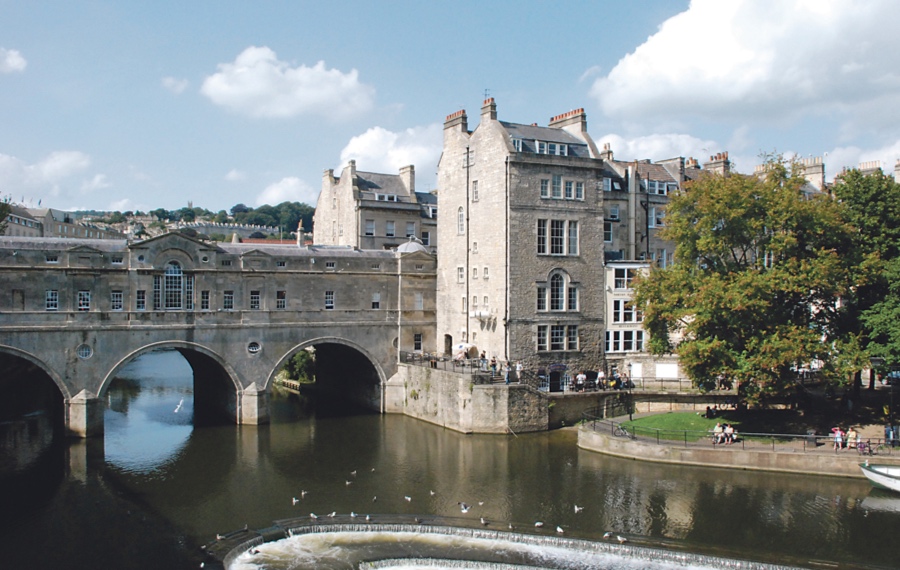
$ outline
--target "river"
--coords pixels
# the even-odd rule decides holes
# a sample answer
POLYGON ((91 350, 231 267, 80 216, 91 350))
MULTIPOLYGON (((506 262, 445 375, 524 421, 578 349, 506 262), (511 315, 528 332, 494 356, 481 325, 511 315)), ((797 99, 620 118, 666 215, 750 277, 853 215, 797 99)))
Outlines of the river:
MULTIPOLYGON (((240 527, 266 528, 275 520, 335 512, 440 517, 475 527, 482 516, 495 527, 533 528, 537 520, 569 537, 599 539, 606 530, 623 534, 632 542, 691 552, 802 566, 816 560, 848 567, 897 567, 896 535, 900 528, 900 497, 877 493, 863 480, 667 466, 608 457, 576 448, 576 433, 569 429, 515 436, 465 435, 398 415, 382 415, 312 404, 295 396, 273 397, 271 425, 192 427, 192 371, 176 352, 146 355, 132 362, 109 392, 104 440, 58 442, 46 448, 38 457, 2 474, 0 494, 0 568, 66 569, 109 568, 161 569, 198 568, 205 557, 199 546, 240 527), (468 513, 461 513, 460 501, 472 506, 468 513)), ((0 456, 25 452, 20 439, 5 437, 0 456)))

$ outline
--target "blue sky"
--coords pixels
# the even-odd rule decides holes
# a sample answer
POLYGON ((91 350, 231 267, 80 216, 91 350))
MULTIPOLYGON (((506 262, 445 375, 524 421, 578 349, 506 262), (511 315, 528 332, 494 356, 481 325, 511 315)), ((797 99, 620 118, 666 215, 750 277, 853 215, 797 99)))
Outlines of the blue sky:
POLYGON ((828 177, 861 161, 880 160, 889 173, 900 156, 900 33, 900 12, 891 0, 668 0, 537 2, 390 2, 70 1, 0 1, 0 195, 62 209, 178 209, 189 202, 216 211, 241 203, 253 206, 293 199, 315 205, 323 171, 356 159, 359 170, 394 173, 403 165, 415 164, 418 191, 434 190, 444 116, 465 108, 473 129, 486 91, 496 100, 500 120, 547 125, 550 117, 582 106, 587 111, 589 132, 598 143, 610 141, 617 159, 700 158, 726 150, 740 172, 751 172, 763 152, 824 156, 828 177))

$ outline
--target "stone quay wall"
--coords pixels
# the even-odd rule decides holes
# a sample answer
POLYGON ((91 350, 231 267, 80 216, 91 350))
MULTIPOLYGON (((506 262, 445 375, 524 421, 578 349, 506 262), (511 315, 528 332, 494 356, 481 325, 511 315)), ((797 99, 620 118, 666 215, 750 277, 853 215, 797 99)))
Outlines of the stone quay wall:
POLYGON ((422 366, 399 364, 398 372, 385 386, 385 412, 400 413, 464 433, 516 433, 548 430, 549 399, 544 394, 525 385, 477 383, 477 375, 445 371, 422 366))

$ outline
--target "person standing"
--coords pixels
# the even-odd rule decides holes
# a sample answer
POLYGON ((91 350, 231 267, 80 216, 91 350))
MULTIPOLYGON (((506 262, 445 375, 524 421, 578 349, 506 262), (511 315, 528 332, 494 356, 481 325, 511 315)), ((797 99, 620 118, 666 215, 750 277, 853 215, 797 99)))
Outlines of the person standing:
POLYGON ((600 389, 605 391, 607 387, 606 383, 606 379, 604 371, 600 369, 597 374, 597 385, 600 389))
POLYGON ((509 361, 507 361, 504 368, 505 382, 505 384, 509 385, 510 383, 511 365, 509 361))
POLYGON ((584 390, 586 379, 586 374, 581 370, 576 376, 576 392, 584 392, 584 390))
POLYGON ((516 364, 516 380, 517 382, 521 382, 522 378, 523 365, 522 364, 519 360, 516 364))

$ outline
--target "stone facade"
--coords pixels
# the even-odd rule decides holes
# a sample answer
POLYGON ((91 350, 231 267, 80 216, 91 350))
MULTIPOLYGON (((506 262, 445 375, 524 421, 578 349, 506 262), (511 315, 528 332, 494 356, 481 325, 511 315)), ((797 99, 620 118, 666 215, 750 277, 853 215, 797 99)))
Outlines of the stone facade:
POLYGON ((336 179, 333 170, 325 171, 314 217, 314 243, 324 245, 342 245, 365 249, 389 249, 397 247, 412 238, 416 238, 432 253, 436 252, 437 240, 437 198, 435 194, 415 192, 415 172, 413 166, 402 167, 398 175, 392 175, 357 171, 355 161, 351 160, 336 179))

